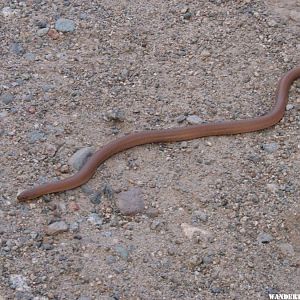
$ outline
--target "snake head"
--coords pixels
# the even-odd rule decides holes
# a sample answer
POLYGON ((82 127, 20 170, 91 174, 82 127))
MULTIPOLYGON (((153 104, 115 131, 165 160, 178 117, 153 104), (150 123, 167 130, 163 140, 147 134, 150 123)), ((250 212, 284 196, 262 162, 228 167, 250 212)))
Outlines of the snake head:
POLYGON ((24 191, 20 193, 17 195, 17 197, 18 201, 22 202, 30 200, 31 198, 28 192, 29 191, 24 191))

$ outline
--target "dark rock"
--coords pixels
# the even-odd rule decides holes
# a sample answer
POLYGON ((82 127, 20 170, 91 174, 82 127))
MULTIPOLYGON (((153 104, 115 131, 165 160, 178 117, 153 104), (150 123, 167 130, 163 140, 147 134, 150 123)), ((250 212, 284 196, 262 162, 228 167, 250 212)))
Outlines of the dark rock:
POLYGON ((187 20, 191 19, 192 15, 192 13, 188 11, 189 12, 187 12, 183 15, 183 19, 187 20))
POLYGON ((108 199, 112 199, 113 195, 113 193, 114 193, 112 188, 109 184, 105 184, 105 185, 102 190, 104 197, 105 195, 108 199))
POLYGON ((91 203, 96 204, 100 204, 101 202, 101 200, 102 196, 100 192, 96 192, 90 195, 90 199, 91 203))

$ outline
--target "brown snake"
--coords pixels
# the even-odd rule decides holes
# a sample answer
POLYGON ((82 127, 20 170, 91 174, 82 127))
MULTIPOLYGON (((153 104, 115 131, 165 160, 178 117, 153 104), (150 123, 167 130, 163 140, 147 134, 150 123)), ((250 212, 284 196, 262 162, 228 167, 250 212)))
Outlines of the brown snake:
POLYGON ((79 172, 68 178, 54 182, 47 183, 33 187, 24 191, 17 196, 18 201, 24 201, 36 198, 46 194, 63 191, 75 188, 87 182, 93 175, 100 164, 115 154, 125 150, 136 146, 150 143, 169 142, 173 142, 196 139, 201 137, 223 135, 236 134, 255 131, 267 128, 279 122, 282 118, 284 114, 286 105, 288 101, 288 95, 291 84, 300 77, 300 66, 297 66, 283 75, 278 84, 276 95, 276 101, 272 110, 268 113, 262 116, 256 117, 252 119, 216 122, 185 127, 161 130, 152 130, 133 133, 117 139, 109 143, 91 156, 79 172))

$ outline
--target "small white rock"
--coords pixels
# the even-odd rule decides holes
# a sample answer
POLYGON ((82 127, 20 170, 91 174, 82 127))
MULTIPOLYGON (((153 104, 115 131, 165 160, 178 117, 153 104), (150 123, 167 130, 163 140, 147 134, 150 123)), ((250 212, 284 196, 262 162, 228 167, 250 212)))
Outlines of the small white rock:
POLYGON ((205 122, 198 116, 196 115, 191 115, 186 118, 186 119, 188 123, 193 124, 200 124, 205 122))
POLYGON ((26 282, 26 278, 22 275, 18 274, 13 274, 11 275, 10 276, 10 281, 11 287, 17 291, 23 292, 28 291, 30 291, 30 288, 26 282))
POLYGON ((186 223, 182 223, 181 225, 184 235, 191 239, 193 238, 194 234, 197 234, 202 239, 205 241, 208 241, 212 239, 213 237, 213 236, 212 232, 202 228, 192 226, 186 223))
POLYGON ((1 12, 3 13, 1 14, 5 17, 9 17, 13 15, 14 13, 14 11, 9 7, 4 7, 1 12))
POLYGON ((201 52, 201 57, 206 58, 207 58, 211 55, 209 51, 205 49, 201 52))
POLYGON ((42 28, 37 31, 37 35, 40 37, 47 35, 47 34, 49 30, 49 29, 47 26, 46 28, 42 28))
POLYGON ((271 184, 267 184, 266 186, 269 191, 273 193, 276 193, 277 192, 279 188, 278 185, 277 185, 273 183, 269 183, 271 184))

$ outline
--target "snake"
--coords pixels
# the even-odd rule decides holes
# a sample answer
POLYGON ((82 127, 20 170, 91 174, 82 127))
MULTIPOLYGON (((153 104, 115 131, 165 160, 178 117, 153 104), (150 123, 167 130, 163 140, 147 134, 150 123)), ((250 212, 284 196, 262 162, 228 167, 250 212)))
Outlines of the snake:
POLYGON ((284 74, 280 79, 277 85, 275 96, 275 102, 272 109, 267 113, 260 116, 247 119, 217 121, 188 126, 157 130, 149 130, 131 133, 116 139, 108 143, 89 157, 81 169, 73 175, 65 179, 34 186, 24 191, 17 195, 17 199, 21 202, 37 198, 43 195, 69 190, 80 186, 87 182, 94 174, 99 166, 110 157, 125 150, 141 145, 152 143, 167 143, 191 140, 209 136, 230 135, 238 134, 262 130, 272 126, 278 123, 283 118, 288 100, 289 92, 291 86, 294 81, 300 77, 300 65, 298 65, 284 74))

